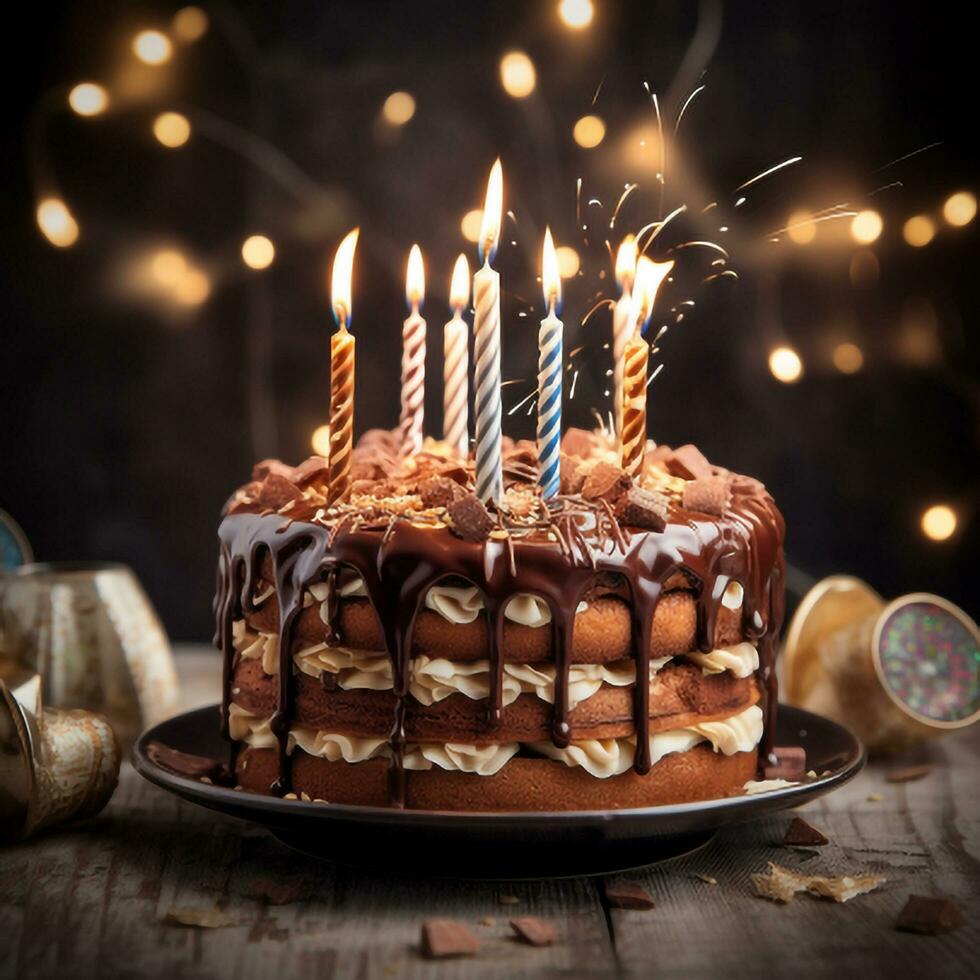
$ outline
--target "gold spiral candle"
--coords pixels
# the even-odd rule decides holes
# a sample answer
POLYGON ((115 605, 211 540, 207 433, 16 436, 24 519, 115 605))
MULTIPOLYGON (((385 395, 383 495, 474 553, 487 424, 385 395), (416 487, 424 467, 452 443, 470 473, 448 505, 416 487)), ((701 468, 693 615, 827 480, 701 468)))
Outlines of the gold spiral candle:
POLYGON ((632 335, 625 345, 623 361, 622 425, 620 437, 622 467, 632 476, 638 477, 642 472, 647 436, 647 415, 646 408, 648 369, 650 349, 642 334, 651 313, 660 286, 673 267, 674 262, 656 263, 641 255, 637 261, 628 320, 632 335))
POLYGON ((412 246, 408 262, 406 282, 406 296, 411 309, 409 317, 403 322, 403 340, 401 370, 401 399, 400 432, 403 452, 407 454, 418 452, 422 448, 424 412, 426 337, 426 323, 420 313, 420 306, 424 296, 424 271, 421 252, 417 244, 412 246))
POLYGON ((621 421, 622 467, 632 476, 640 475, 642 467, 646 442, 646 405, 649 347, 638 331, 626 343, 623 360, 623 394, 621 408, 621 421))
POLYGON ((351 285, 353 260, 359 229, 354 229, 344 239, 338 248, 333 265, 331 285, 332 306, 340 329, 331 338, 330 424, 329 454, 328 499, 332 503, 343 493, 348 484, 352 449, 355 364, 355 340, 348 330, 351 313, 351 285))
POLYGON ((633 326, 630 321, 631 295, 637 260, 637 249, 636 240, 633 235, 626 235, 617 252, 615 264, 615 275, 622 291, 613 311, 613 365, 614 387, 613 397, 615 428, 615 435, 620 438, 622 431, 624 362, 625 350, 631 334, 633 326))
POLYGON ((338 498, 346 488, 349 476, 352 448, 355 354, 355 339, 343 323, 331 339, 330 437, 328 495, 331 502, 338 498))
POLYGON ((455 316, 444 327, 444 399, 443 438, 459 455, 465 457, 468 453, 468 377, 469 371, 468 328, 461 314, 469 299, 469 268, 465 256, 461 254, 456 261, 451 282, 450 301, 455 316))

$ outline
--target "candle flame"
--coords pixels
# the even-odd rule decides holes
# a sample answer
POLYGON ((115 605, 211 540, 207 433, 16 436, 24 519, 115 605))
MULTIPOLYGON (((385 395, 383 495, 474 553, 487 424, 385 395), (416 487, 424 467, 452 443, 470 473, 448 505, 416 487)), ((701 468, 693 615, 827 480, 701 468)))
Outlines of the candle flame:
POLYGON ((465 255, 461 253, 457 258, 453 271, 450 290, 450 306, 457 311, 462 311, 469 302, 470 288, 470 275, 468 263, 465 255))
POLYGON ((425 288, 425 281, 423 260, 421 250, 417 244, 413 244, 408 258, 406 281, 406 296, 409 306, 414 309, 421 305, 424 298, 425 288))
POLYGON ((546 228, 544 239, 542 263, 542 282, 545 302, 545 306, 550 310, 557 308, 561 301, 561 282, 559 265, 557 255, 550 230, 550 226, 546 228))
POLYGON ((632 289, 635 278, 638 255, 638 248, 636 238, 633 234, 628 234, 621 243, 617 252, 615 263, 615 278, 623 290, 632 289))
POLYGON ((498 157, 490 171, 480 231, 479 246, 479 253, 482 260, 489 262, 495 253, 501 228, 503 190, 501 161, 498 157))
POLYGON ((360 228, 355 228, 346 235, 337 249, 333 263, 331 281, 331 296, 334 313, 339 325, 346 328, 351 316, 351 286, 353 259, 360 228))
POLYGON ((637 332, 641 332, 651 315, 661 285, 674 266, 674 261, 659 263, 653 261, 644 256, 640 256, 637 262, 634 286, 632 294, 631 319, 637 332))

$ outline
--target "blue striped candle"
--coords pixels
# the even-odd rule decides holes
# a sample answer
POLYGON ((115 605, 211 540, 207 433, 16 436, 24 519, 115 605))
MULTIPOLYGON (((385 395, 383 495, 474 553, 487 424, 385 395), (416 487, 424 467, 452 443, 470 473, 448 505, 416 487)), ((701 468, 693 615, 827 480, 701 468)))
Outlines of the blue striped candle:
POLYGON ((550 229, 546 229, 543 249, 542 282, 548 315, 541 323, 539 337, 538 410, 537 434, 539 465, 539 483, 544 500, 552 498, 558 493, 560 485, 560 453, 562 397, 563 325, 555 313, 561 298, 561 288, 558 264, 550 229))

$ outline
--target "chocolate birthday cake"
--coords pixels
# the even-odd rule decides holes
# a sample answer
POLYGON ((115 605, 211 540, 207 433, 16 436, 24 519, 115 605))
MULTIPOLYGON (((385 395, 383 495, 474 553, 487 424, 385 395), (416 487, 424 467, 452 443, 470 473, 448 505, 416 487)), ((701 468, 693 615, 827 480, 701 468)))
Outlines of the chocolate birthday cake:
POLYGON ((562 442, 561 493, 545 501, 538 490, 535 444, 504 442, 504 493, 498 507, 484 505, 474 493, 473 464, 437 441, 406 457, 393 433, 372 430, 355 447, 349 485, 337 500, 327 503, 327 461, 315 456, 295 468, 274 460, 262 462, 228 502, 220 528, 216 642, 224 656, 222 725, 231 744, 235 780, 244 790, 338 803, 450 810, 576 810, 639 806, 717 798, 741 791, 771 749, 776 704, 775 645, 783 614, 783 518, 761 483, 709 463, 694 446, 648 446, 641 472, 633 479, 617 465, 618 454, 602 434, 570 429, 562 442))

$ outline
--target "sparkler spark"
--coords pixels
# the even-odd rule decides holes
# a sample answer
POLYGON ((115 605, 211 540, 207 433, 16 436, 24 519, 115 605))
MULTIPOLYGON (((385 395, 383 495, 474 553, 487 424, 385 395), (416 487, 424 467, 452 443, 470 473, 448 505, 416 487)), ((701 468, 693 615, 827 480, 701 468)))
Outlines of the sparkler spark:
POLYGON ((802 156, 795 156, 781 162, 754 176, 742 184, 735 188, 735 194, 743 190, 770 175, 786 167, 796 164, 802 160, 802 156))
POLYGON ((581 320, 580 324, 583 328, 594 313, 603 306, 607 306, 612 309, 615 305, 612 299, 606 298, 598 301, 593 306, 581 320))
POLYGON ((680 110, 676 119, 674 129, 675 136, 678 134, 681 121, 686 111, 696 96, 706 88, 706 84, 702 84, 691 92, 685 101, 680 110))
POLYGON ((610 230, 614 229, 616 220, 623 204, 628 197, 639 185, 635 183, 627 184, 623 193, 618 201, 611 218, 609 226, 610 230))
POLYGON ((919 154, 942 145, 944 141, 936 141, 910 152, 891 161, 873 171, 873 173, 878 173, 919 154))

